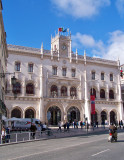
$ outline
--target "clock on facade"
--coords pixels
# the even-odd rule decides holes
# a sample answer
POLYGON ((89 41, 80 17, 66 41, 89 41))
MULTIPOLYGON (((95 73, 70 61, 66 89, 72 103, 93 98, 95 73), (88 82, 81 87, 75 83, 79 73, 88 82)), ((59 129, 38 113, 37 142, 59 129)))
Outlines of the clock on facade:
POLYGON ((62 46, 63 51, 64 50, 66 49, 66 45, 64 43, 62 46))

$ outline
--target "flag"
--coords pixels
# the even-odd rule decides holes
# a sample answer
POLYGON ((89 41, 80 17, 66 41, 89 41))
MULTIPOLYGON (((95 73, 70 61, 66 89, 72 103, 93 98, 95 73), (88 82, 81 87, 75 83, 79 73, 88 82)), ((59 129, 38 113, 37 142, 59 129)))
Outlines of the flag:
POLYGON ((93 95, 91 95, 91 114, 95 114, 95 96, 93 95))
POLYGON ((57 29, 59 30, 57 31, 62 32, 69 32, 69 28, 63 29, 63 27, 57 29))
POLYGON ((58 30, 59 32, 63 32, 63 28, 59 28, 58 30))
POLYGON ((64 32, 69 32, 69 28, 67 28, 62 31, 64 32))

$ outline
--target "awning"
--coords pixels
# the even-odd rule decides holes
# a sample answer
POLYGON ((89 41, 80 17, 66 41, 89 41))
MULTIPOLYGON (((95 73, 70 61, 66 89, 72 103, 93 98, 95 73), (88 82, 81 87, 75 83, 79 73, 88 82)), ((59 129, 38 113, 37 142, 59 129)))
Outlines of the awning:
POLYGON ((2 116, 2 120, 6 120, 7 119, 3 114, 2 116))

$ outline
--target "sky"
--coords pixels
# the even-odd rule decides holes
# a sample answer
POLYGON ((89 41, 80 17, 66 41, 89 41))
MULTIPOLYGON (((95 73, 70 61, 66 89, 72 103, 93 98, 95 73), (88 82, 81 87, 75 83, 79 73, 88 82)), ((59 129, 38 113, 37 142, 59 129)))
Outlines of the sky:
POLYGON ((84 55, 84 49, 87 56, 93 57, 97 57, 106 59, 117 60, 119 59, 121 64, 124 64, 124 0, 2 0, 3 6, 3 13, 4 27, 7 34, 7 44, 11 44, 36 48, 41 48, 42 41, 43 43, 44 49, 50 50, 51 44, 51 34, 54 38, 56 32, 58 32, 58 28, 63 27, 64 29, 68 28, 71 33, 72 43, 72 49, 74 53, 77 49, 79 55, 84 55))

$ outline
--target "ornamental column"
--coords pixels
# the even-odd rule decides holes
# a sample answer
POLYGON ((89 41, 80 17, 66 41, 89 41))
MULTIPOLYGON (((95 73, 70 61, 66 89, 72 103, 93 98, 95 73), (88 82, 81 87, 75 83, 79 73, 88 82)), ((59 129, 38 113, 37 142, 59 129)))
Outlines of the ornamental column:
POLYGON ((39 110, 39 118, 43 123, 45 120, 44 113, 45 115, 44 109, 43 96, 43 77, 44 79, 43 74, 43 68, 41 65, 40 71, 41 69, 40 82, 40 97, 39 110))

